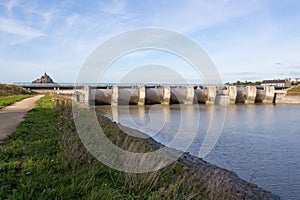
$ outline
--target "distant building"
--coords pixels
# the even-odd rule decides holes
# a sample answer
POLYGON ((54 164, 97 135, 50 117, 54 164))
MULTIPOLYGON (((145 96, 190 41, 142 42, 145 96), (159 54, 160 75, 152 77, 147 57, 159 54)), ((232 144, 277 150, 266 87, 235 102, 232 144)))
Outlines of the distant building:
POLYGON ((287 87, 291 86, 291 83, 289 79, 286 79, 282 80, 278 79, 276 80, 263 80, 263 83, 262 81, 261 86, 272 86, 283 87, 287 87))
POLYGON ((44 75, 37 79, 31 82, 34 83, 54 83, 51 77, 45 72, 44 75))
POLYGON ((291 78, 290 81, 293 82, 300 82, 300 78, 291 78))

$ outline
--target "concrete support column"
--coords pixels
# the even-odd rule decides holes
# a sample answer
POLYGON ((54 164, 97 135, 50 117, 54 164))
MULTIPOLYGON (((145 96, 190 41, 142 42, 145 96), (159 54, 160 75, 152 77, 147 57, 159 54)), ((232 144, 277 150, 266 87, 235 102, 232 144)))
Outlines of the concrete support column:
POLYGON ((263 103, 268 104, 272 104, 274 102, 275 92, 275 87, 273 86, 266 86, 265 89, 266 92, 265 99, 263 99, 263 103))
POLYGON ((206 104, 210 105, 215 104, 216 94, 216 86, 208 86, 207 89, 207 95, 208 95, 207 99, 206 104))
POLYGON ((170 103, 171 91, 170 86, 163 86, 163 96, 161 104, 165 105, 169 105, 170 103))
POLYGON ((84 104, 89 106, 90 104, 90 87, 87 85, 85 85, 83 89, 83 102, 84 104))
POLYGON ((193 104, 194 102, 194 94, 195 96, 194 88, 193 86, 190 86, 186 87, 186 98, 184 104, 193 104))
POLYGON ((113 122, 118 123, 119 123, 119 122, 118 107, 116 106, 111 106, 112 116, 113 119, 112 120, 113 122))
POLYGON ((138 97, 139 95, 138 99, 139 97, 138 101, 138 105, 145 105, 145 101, 146 91, 145 86, 142 86, 138 87, 138 97))
POLYGON ((254 104, 255 102, 256 97, 257 93, 257 91, 256 86, 246 86, 245 89, 245 96, 246 94, 245 104, 254 104))
POLYGON ((119 95, 119 91, 118 86, 112 86, 112 93, 111 102, 111 106, 117 106, 118 104, 119 95))
POLYGON ((229 86, 228 91, 228 95, 230 99, 230 103, 229 101, 230 104, 235 104, 236 103, 237 91, 237 87, 235 86, 229 86))
POLYGON ((76 91, 74 91, 73 94, 72 99, 73 97, 73 101, 77 102, 81 102, 81 93, 80 93, 76 91))

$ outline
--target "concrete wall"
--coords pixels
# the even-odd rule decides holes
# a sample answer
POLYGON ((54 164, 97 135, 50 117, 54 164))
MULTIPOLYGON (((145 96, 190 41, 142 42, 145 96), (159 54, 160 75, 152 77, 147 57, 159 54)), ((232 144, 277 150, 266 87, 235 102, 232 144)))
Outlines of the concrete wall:
POLYGON ((170 101, 171 104, 176 104, 181 103, 179 104, 184 104, 186 100, 186 88, 182 87, 178 87, 174 88, 171 88, 171 92, 170 101))
POLYGON ((119 90, 118 86, 114 86, 113 85, 112 90, 111 105, 113 106, 117 106, 119 102, 118 99, 119 101, 119 90))
POLYGON ((170 86, 163 86, 163 98, 161 104, 164 105, 169 105, 170 103, 171 91, 170 86))
POLYGON ((204 104, 206 103, 208 95, 208 90, 205 88, 196 88, 194 91, 194 93, 197 103, 204 104))
POLYGON ((273 86, 269 86, 271 87, 265 87, 266 95, 264 101, 263 99, 263 103, 268 104, 274 103, 275 93, 275 87, 273 86))
POLYGON ((271 104, 274 103, 275 91, 275 87, 271 86, 267 86, 266 88, 265 86, 263 90, 257 90, 257 93, 255 101, 257 103, 271 104))
POLYGON ((145 103, 148 104, 160 104, 162 102, 163 96, 163 89, 160 87, 155 88, 155 87, 153 88, 148 88, 144 89, 146 90, 145 95, 146 96, 145 103))
POLYGON ((234 104, 236 103, 237 93, 237 87, 235 86, 229 86, 228 90, 229 102, 230 104, 234 104))
POLYGON ((196 103, 217 104, 225 105, 237 103, 253 104, 254 103, 262 103, 266 104, 275 103, 300 104, 300 96, 291 96, 281 91, 275 91, 275 88, 271 86, 257 90, 255 86, 251 86, 241 87, 231 86, 224 90, 220 87, 217 94, 216 86, 200 87, 194 88, 194 86, 172 87, 168 86, 156 87, 151 87, 149 88, 144 86, 123 88, 121 87, 115 86, 107 88, 97 89, 86 86, 82 90, 39 90, 40 92, 57 93, 58 91, 64 94, 70 94, 73 92, 75 100, 89 105, 96 104, 96 105, 103 104, 119 105, 126 104, 124 105, 133 104, 137 105, 154 104, 161 104, 168 105, 173 103, 190 104, 196 103))
POLYGON ((193 86, 189 86, 185 88, 186 93, 185 94, 185 99, 184 104, 194 104, 196 99, 195 96, 195 90, 193 86))
POLYGON ((187 87, 182 87, 170 88, 171 90, 170 103, 173 104, 193 104, 195 101, 195 96, 194 87, 192 86, 185 86, 187 87))
POLYGON ((210 104, 215 104, 216 94, 216 90, 217 92, 216 86, 208 86, 207 89, 208 90, 207 95, 207 99, 206 104, 212 105, 210 104))
POLYGON ((257 103, 263 103, 264 98, 265 100, 266 95, 266 91, 264 90, 257 90, 257 93, 255 101, 257 103))
POLYGON ((254 104, 255 102, 257 91, 256 87, 254 86, 246 86, 244 91, 245 95, 245 99, 244 103, 247 104, 254 104))
POLYGON ((138 89, 138 97, 139 97, 138 101, 138 105, 145 105, 145 103, 146 91, 145 86, 140 86, 138 89))
POLYGON ((95 104, 98 105, 107 105, 111 104, 112 93, 112 89, 108 88, 106 89, 91 89, 95 91, 94 93, 95 95, 95 104))
POLYGON ((275 103, 278 104, 300 104, 300 96, 291 96, 284 94, 276 94, 276 96, 275 103))
POLYGON ((213 104, 215 104, 215 100, 217 95, 216 94, 216 86, 206 86, 208 87, 198 88, 194 89, 194 97, 198 103, 213 104))
POLYGON ((51 93, 56 94, 69 95, 73 95, 75 92, 75 90, 71 89, 73 90, 52 90, 38 89, 34 89, 32 90, 28 90, 34 93, 51 93))
POLYGON ((119 86, 118 91, 118 104, 121 105, 134 105, 138 104, 139 100, 139 88, 120 88, 119 86))
POLYGON ((90 105, 91 101, 90 100, 90 91, 91 93, 90 88, 89 86, 84 86, 83 91, 83 103, 86 105, 90 105))
POLYGON ((256 99, 257 90, 255 86, 247 86, 243 87, 237 87, 237 91, 236 102, 237 103, 254 104, 256 99))

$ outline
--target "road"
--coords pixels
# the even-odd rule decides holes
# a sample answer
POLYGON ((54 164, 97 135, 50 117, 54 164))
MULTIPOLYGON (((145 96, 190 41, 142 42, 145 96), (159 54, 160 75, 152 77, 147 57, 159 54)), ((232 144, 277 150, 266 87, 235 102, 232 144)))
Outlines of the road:
POLYGON ((12 105, 0 109, 0 144, 4 142, 8 135, 14 132, 19 124, 23 119, 27 112, 34 108, 35 104, 40 98, 44 96, 45 95, 38 95, 33 97, 25 99, 19 102, 17 102, 12 105))

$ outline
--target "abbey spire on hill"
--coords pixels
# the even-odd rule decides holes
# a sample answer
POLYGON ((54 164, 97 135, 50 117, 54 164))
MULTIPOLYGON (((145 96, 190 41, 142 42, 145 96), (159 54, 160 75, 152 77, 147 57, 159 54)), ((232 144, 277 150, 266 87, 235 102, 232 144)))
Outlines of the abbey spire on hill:
POLYGON ((54 82, 50 76, 45 72, 44 75, 43 75, 39 78, 31 82, 34 83, 54 83, 54 82))

